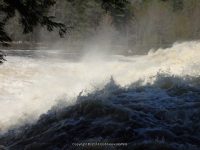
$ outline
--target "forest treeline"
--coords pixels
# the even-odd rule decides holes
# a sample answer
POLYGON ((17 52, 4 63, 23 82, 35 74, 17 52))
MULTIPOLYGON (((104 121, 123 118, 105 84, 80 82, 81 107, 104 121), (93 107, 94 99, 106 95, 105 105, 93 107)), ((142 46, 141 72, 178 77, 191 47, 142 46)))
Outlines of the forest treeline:
POLYGON ((162 47, 167 47, 177 41, 195 40, 200 38, 200 21, 198 17, 200 14, 200 0, 108 0, 57 0, 55 4, 48 9, 48 15, 53 16, 57 22, 62 22, 67 27, 65 38, 60 39, 56 28, 55 32, 48 33, 47 28, 42 28, 41 24, 35 27, 32 32, 24 35, 23 33, 23 29, 19 20, 19 14, 16 12, 14 17, 10 18, 6 23, 5 29, 11 39, 16 42, 45 43, 62 46, 65 47, 70 44, 70 45, 93 44, 122 46, 127 50, 138 51, 142 49, 146 49, 162 47))

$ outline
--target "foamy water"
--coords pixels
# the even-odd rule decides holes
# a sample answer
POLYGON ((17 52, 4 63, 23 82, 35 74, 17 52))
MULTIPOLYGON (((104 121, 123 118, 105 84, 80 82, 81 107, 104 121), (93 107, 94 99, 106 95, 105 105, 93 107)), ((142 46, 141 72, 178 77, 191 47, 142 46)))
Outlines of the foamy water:
POLYGON ((109 80, 112 75, 116 82, 122 86, 126 86, 140 79, 146 79, 146 82, 153 82, 153 78, 159 72, 165 72, 183 77, 187 75, 194 76, 199 76, 200 59, 200 42, 185 42, 187 43, 175 44, 172 48, 164 49, 160 49, 154 52, 152 50, 148 55, 142 56, 134 56, 130 57, 120 56, 110 56, 105 58, 92 55, 85 55, 81 61, 71 62, 64 59, 50 59, 32 58, 13 56, 7 56, 7 62, 0 66, 0 129, 3 131, 14 125, 22 124, 25 122, 31 122, 36 120, 41 114, 46 112, 61 99, 65 99, 69 104, 73 103, 74 99, 82 90, 85 93, 90 92, 96 88, 101 88, 109 80))

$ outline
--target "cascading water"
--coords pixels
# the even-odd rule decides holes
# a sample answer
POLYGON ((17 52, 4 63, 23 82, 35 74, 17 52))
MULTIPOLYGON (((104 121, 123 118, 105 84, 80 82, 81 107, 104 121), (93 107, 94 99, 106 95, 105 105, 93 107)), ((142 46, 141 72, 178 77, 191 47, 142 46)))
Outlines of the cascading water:
POLYGON ((0 66, 0 128, 2 133, 17 126, 21 125, 22 129, 18 128, 17 132, 9 132, 0 137, 0 144, 6 145, 12 150, 31 149, 35 146, 44 149, 52 149, 56 148, 64 150, 69 148, 73 142, 89 142, 93 141, 106 142, 128 142, 131 149, 146 149, 153 145, 159 149, 182 149, 198 150, 200 141, 199 128, 200 121, 199 116, 200 81, 199 77, 200 69, 200 42, 196 41, 192 42, 178 43, 169 48, 150 51, 148 55, 127 57, 118 55, 97 57, 93 55, 87 55, 77 61, 70 61, 67 59, 54 59, 47 57, 43 58, 11 56, 7 57, 7 62, 0 66), (22 126, 28 122, 34 125, 24 127, 22 126), (64 104, 65 106, 59 107, 64 104))
POLYGON ((81 61, 71 62, 64 59, 60 60, 47 59, 13 56, 7 56, 7 62, 0 66, 0 129, 3 130, 7 129, 13 125, 21 123, 33 121, 52 107, 61 97, 66 96, 68 100, 76 97, 81 91, 86 90, 89 92, 98 87, 102 88, 103 86, 110 79, 111 75, 119 85, 124 86, 128 85, 141 79, 143 79, 147 82, 152 82, 152 77, 156 75, 160 71, 169 73, 172 75, 176 75, 183 77, 187 75, 194 76, 198 76, 200 71, 199 69, 200 63, 200 42, 187 42, 179 44, 174 44, 173 47, 166 49, 160 49, 154 52, 149 52, 149 54, 144 56, 135 56, 131 57, 119 56, 112 56, 108 59, 104 58, 100 59, 82 59, 81 61))

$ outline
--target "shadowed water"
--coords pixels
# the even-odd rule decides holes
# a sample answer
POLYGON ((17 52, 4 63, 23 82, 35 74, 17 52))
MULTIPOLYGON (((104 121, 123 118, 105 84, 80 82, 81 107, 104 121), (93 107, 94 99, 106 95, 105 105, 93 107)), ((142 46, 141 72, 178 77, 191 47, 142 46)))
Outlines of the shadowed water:
POLYGON ((187 42, 189 43, 176 44, 171 48, 163 50, 161 49, 144 56, 135 56, 131 57, 117 56, 98 57, 86 55, 78 61, 72 62, 62 59, 44 59, 10 56, 8 58, 8 62, 1 66, 1 73, 0 80, 2 81, 1 88, 0 114, 2 132, 10 131, 0 137, 0 144, 4 145, 14 150, 29 149, 76 149, 71 143, 82 142, 123 142, 129 145, 125 147, 91 147, 95 149, 144 149, 171 150, 175 149, 182 150, 194 150, 199 149, 200 138, 199 117, 200 109, 199 60, 200 54, 199 50, 200 44, 197 42, 187 42))
MULTIPOLYGON (((98 90, 85 96, 78 95, 77 101, 74 105, 63 108, 63 103, 53 107, 47 114, 42 115, 36 124, 24 126, 15 131, 11 131, 6 134, 0 139, 0 143, 9 146, 9 148, 14 150, 21 149, 46 149, 50 150, 56 149, 63 149, 65 150, 78 148, 73 146, 72 143, 81 142, 81 143, 88 142, 97 142, 128 143, 128 146, 114 147, 102 147, 98 149, 134 149, 138 150, 142 149, 171 150, 175 149, 180 150, 186 149, 191 150, 197 150, 200 146, 200 127, 199 129, 200 121, 199 115, 200 111, 200 97, 199 78, 189 78, 184 80, 180 78, 166 75, 159 75, 154 84, 142 86, 138 83, 132 85, 128 88, 122 88, 118 85, 112 79, 102 90, 98 90)), ((91 148, 95 149, 95 147, 86 147, 91 148)))

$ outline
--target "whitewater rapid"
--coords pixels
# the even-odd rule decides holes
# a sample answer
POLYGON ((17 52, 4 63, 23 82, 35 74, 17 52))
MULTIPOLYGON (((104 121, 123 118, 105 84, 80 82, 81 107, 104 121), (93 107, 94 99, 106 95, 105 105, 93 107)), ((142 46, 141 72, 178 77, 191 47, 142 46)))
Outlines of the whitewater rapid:
POLYGON ((66 59, 59 59, 37 58, 14 56, 6 56, 7 61, 4 64, 0 66, 0 130, 5 131, 13 126, 23 124, 28 122, 31 123, 38 119, 40 115, 46 112, 53 106, 57 104, 61 100, 66 101, 69 105, 72 104, 76 101, 76 97, 81 92, 84 94, 89 93, 96 89, 101 88, 109 81, 112 76, 117 83, 121 86, 127 86, 139 80, 144 80, 144 84, 153 82, 158 73, 162 72, 183 77, 188 76, 192 76, 196 77, 199 76, 200 69, 200 42, 194 41, 195 42, 176 43, 171 48, 154 50, 150 50, 149 55, 137 56, 133 56, 129 57, 116 55, 111 56, 95 55, 85 54, 80 61, 69 61, 66 59))

